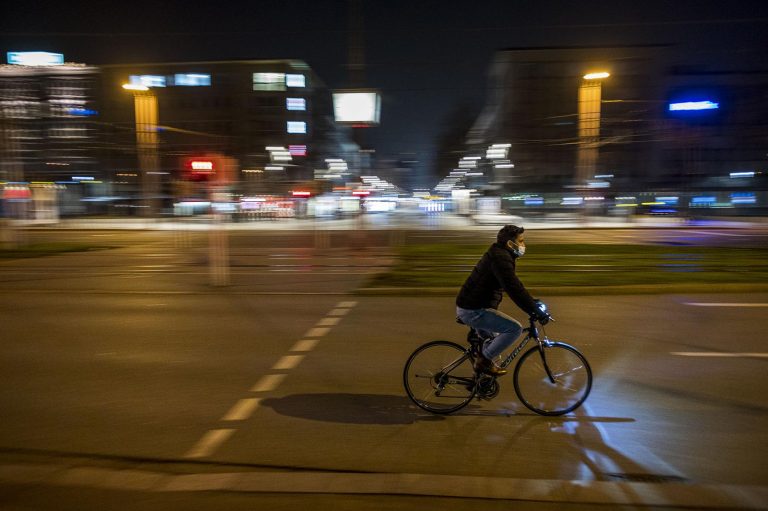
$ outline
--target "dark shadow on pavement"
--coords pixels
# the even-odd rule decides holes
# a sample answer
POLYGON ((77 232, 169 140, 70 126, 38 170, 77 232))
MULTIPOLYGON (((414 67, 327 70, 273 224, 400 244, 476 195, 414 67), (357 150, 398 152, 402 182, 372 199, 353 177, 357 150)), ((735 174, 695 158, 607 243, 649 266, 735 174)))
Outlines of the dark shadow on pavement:
POLYGON ((443 421, 445 417, 431 414, 416 407, 406 396, 367 394, 329 393, 321 394, 301 394, 291 395, 280 398, 268 398, 260 402, 260 406, 270 407, 282 415, 326 422, 353 424, 366 424, 397 425, 410 424, 420 421, 443 421))

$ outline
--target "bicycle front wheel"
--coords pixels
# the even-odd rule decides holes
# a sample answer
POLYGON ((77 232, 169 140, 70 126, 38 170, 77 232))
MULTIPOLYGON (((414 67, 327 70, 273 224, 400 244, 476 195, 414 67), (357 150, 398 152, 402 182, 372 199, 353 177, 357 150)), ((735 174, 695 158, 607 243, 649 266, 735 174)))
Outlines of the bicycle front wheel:
POLYGON ((527 408, 541 415, 553 416, 566 414, 578 408, 586 399, 591 391, 592 381, 591 369, 585 357, 572 346, 559 342, 547 342, 540 346, 536 346, 527 351, 521 358, 514 371, 514 387, 519 399, 527 408))
POLYGON ((421 408, 432 413, 445 414, 455 412, 468 404, 475 395, 475 380, 473 362, 468 350, 456 343, 445 341, 432 341, 416 349, 405 364, 403 376, 405 390, 412 401, 421 408))

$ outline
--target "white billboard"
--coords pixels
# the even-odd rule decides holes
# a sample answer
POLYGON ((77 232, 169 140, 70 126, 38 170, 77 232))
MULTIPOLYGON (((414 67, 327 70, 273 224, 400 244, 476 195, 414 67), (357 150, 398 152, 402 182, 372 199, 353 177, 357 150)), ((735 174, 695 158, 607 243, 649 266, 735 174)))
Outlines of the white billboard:
POLYGON ((379 125, 381 97, 377 91, 367 90, 360 91, 338 91, 333 93, 334 113, 336 122, 342 123, 368 125, 379 125))

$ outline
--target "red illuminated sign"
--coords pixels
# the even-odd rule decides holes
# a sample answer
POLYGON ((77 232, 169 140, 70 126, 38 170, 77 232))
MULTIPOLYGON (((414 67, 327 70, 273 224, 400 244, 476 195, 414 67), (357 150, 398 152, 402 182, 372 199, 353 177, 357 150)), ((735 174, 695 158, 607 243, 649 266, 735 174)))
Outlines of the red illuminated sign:
POLYGON ((292 191, 292 196, 295 197, 307 197, 311 196, 311 192, 307 191, 292 191))
POLYGON ((214 165, 213 161, 209 160, 192 160, 190 163, 190 167, 192 171, 199 172, 212 172, 214 169, 214 165))

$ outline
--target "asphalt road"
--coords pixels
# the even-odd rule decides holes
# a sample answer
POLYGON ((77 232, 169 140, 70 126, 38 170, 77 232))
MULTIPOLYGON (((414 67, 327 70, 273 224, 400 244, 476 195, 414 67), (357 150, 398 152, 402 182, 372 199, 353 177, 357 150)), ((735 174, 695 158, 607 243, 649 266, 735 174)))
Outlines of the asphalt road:
POLYGON ((401 375, 404 359, 421 343, 431 339, 463 339, 464 328, 454 323, 451 298, 359 297, 348 293, 389 261, 388 249, 366 246, 315 251, 306 246, 249 243, 237 237, 233 243, 233 286, 219 289, 208 286, 203 239, 148 232, 130 234, 71 232, 71 236, 113 235, 123 249, 0 262, 2 343, 0 347, 0 504, 5 509, 58 509, 61 502, 101 505, 108 499, 119 510, 140 498, 148 509, 238 509, 256 505, 278 509, 328 501, 338 509, 418 508, 428 504, 461 510, 482 495, 491 510, 512 500, 524 509, 547 509, 554 502, 574 502, 563 509, 588 509, 596 502, 625 502, 651 491, 668 508, 703 501, 702 508, 717 505, 719 498, 751 489, 746 507, 767 507, 768 398, 766 294, 677 296, 553 297, 547 300, 557 321, 546 333, 577 345, 589 358, 597 380, 586 406, 569 416, 551 419, 533 415, 517 401, 509 378, 496 400, 475 403, 452 417, 433 417, 411 406, 402 390, 401 375), (570 493, 559 499, 553 485, 575 480, 602 494, 596 501, 570 493), (201 489, 229 490, 221 495, 195 499, 201 489), (158 493, 156 478, 199 477, 172 481, 158 493), (232 494, 232 476, 252 493, 232 494), (392 474, 421 474, 416 478, 392 480, 392 474), (504 488, 518 489, 514 497, 504 494, 504 488))

